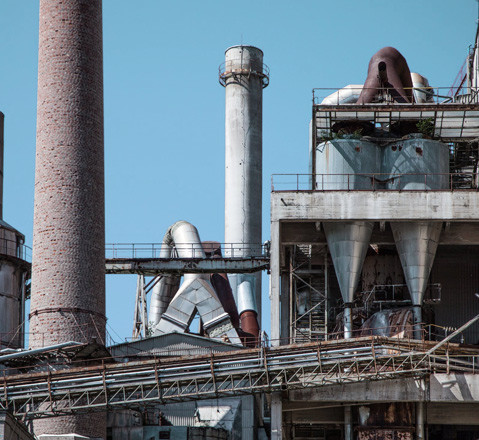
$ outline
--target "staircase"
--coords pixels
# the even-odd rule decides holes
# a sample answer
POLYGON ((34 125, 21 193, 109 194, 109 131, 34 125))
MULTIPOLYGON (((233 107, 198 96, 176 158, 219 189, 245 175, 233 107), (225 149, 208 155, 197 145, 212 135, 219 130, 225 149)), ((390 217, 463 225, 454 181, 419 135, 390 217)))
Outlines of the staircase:
POLYGON ((294 256, 294 264, 295 272, 302 280, 295 279, 294 284, 295 300, 293 310, 293 338, 295 343, 299 343, 322 340, 326 340, 327 336, 327 304, 325 291, 326 281, 325 277, 324 266, 317 267, 313 269, 311 265, 312 257, 312 245, 297 245, 294 256), (302 307, 299 306, 299 298, 302 299, 302 307))

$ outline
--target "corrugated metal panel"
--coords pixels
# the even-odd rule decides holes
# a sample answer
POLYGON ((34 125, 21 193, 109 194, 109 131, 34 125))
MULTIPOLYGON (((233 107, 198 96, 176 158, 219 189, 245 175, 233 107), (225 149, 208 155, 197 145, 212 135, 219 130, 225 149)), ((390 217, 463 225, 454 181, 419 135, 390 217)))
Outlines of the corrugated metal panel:
POLYGON ((446 424, 450 425, 454 424, 459 425, 479 425, 479 404, 467 404, 427 403, 427 424, 446 424))
MULTIPOLYGON (((479 246, 439 246, 432 272, 430 282, 435 283, 441 283, 441 303, 433 307, 435 311, 435 323, 440 326, 447 327, 459 327, 473 317, 479 313, 479 301, 475 295, 479 290, 479 246)), ((479 323, 475 323, 464 332, 465 343, 474 344, 479 344, 479 323)))
POLYGON ((172 357, 202 355, 217 352, 221 352, 242 349, 240 346, 224 343, 220 341, 195 335, 179 333, 171 333, 132 342, 120 344, 110 347, 110 351, 113 357, 118 358, 127 358, 135 356, 143 356, 172 357))

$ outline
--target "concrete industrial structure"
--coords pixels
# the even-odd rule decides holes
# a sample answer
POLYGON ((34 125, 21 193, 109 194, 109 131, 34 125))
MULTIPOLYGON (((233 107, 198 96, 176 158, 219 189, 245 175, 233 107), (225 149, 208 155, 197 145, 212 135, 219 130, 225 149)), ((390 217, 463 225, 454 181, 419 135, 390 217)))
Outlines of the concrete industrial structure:
MULTIPOLYGON (((262 89, 269 84, 269 72, 259 48, 241 45, 228 48, 218 77, 225 90, 225 244, 201 241, 197 228, 183 220, 167 229, 162 245, 126 246, 127 256, 118 254, 126 250, 112 244, 105 268, 104 227, 102 42, 101 0, 41 0, 38 112, 30 350, 15 350, 23 346, 24 305, 29 267, 23 252, 24 237, 1 220, 0 226, 0 272, 1 330, 8 335, 1 338, 0 434, 28 440, 31 435, 20 420, 40 439, 101 438, 110 440, 191 439, 326 439, 330 440, 423 439, 473 440, 479 438, 479 301, 474 294, 479 283, 479 94, 478 85, 479 33, 469 58, 468 71, 447 98, 433 89, 424 76, 410 72, 406 59, 395 48, 385 47, 371 58, 365 85, 350 85, 318 98, 319 89, 314 89, 309 151, 311 173, 300 175, 274 176, 271 198, 271 242, 262 246, 262 89), (139 275, 132 341, 105 347, 105 272, 139 275), (261 331, 261 270, 270 269, 271 341, 261 331), (198 334, 190 326, 198 314, 200 323, 198 334), (149 316, 146 297, 152 291, 149 316)), ((3 153, 3 118, 1 114, 0 147, 3 153)))
MULTIPOLYGON (((479 205, 477 180, 479 115, 477 93, 472 80, 479 73, 471 67, 468 82, 445 98, 431 88, 423 76, 411 73, 404 57, 394 48, 384 48, 371 59, 365 86, 348 86, 325 97, 317 98, 324 90, 314 89, 310 141, 310 175, 274 176, 271 200, 271 257, 272 345, 279 345, 344 338, 352 340, 365 335, 380 335, 422 340, 440 339, 479 313, 479 301, 474 294, 479 283, 477 268, 479 205), (286 187, 282 181, 295 181, 296 185, 286 187)), ((407 380, 387 381, 373 385, 341 384, 315 390, 306 389, 272 395, 272 438, 376 439, 475 438, 479 435, 479 402, 475 396, 479 381, 478 373, 443 377, 432 372, 417 381, 417 391, 429 389, 436 382, 454 387, 464 383, 460 394, 445 395, 437 401, 429 395, 411 393, 407 380)), ((461 343, 477 346, 479 342, 479 327, 472 322, 461 334, 461 343)))

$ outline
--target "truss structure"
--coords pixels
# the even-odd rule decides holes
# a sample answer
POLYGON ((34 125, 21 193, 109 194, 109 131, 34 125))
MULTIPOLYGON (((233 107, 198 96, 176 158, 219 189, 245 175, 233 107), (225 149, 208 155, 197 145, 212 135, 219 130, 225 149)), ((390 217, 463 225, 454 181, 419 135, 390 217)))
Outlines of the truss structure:
POLYGON ((160 359, 109 365, 105 364, 79 368, 73 368, 12 376, 4 376, 0 391, 0 407, 24 419, 43 418, 80 412, 103 411, 111 407, 122 407, 126 408, 157 404, 278 391, 401 377, 406 376, 420 377, 435 372, 463 372, 476 373, 479 362, 479 350, 467 350, 454 344, 444 345, 436 351, 433 343, 382 337, 364 337, 351 340, 341 340, 266 348, 242 350, 205 356, 178 358, 164 361, 160 359))

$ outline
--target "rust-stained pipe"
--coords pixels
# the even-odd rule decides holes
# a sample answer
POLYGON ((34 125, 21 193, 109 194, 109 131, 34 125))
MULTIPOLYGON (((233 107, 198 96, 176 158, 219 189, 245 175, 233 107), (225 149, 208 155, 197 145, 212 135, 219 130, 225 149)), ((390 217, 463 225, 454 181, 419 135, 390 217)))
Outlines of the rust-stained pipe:
POLYGON ((251 338, 247 336, 245 346, 256 346, 258 342, 260 330, 257 317, 258 315, 256 307, 255 298, 250 282, 244 280, 238 287, 237 295, 238 299, 238 309, 241 326, 241 329, 246 333, 250 334, 251 338))
POLYGON ((244 332, 248 334, 243 338, 245 339, 244 344, 247 347, 255 347, 258 343, 260 330, 257 318, 257 312, 250 310, 245 310, 240 315, 241 328, 244 332))
POLYGON ((384 47, 371 57, 368 69, 368 75, 357 103, 362 104, 370 103, 374 101, 379 89, 383 88, 388 89, 390 93, 396 102, 405 103, 414 103, 411 74, 406 60, 400 52, 392 47, 384 47))
MULTIPOLYGON (((214 274, 210 274, 210 281, 214 288, 225 311, 230 317, 232 323, 235 328, 239 328, 239 319, 238 312, 229 280, 226 273, 214 274)), ((214 241, 203 241, 202 245, 206 255, 209 258, 222 258, 221 243, 214 241)))

